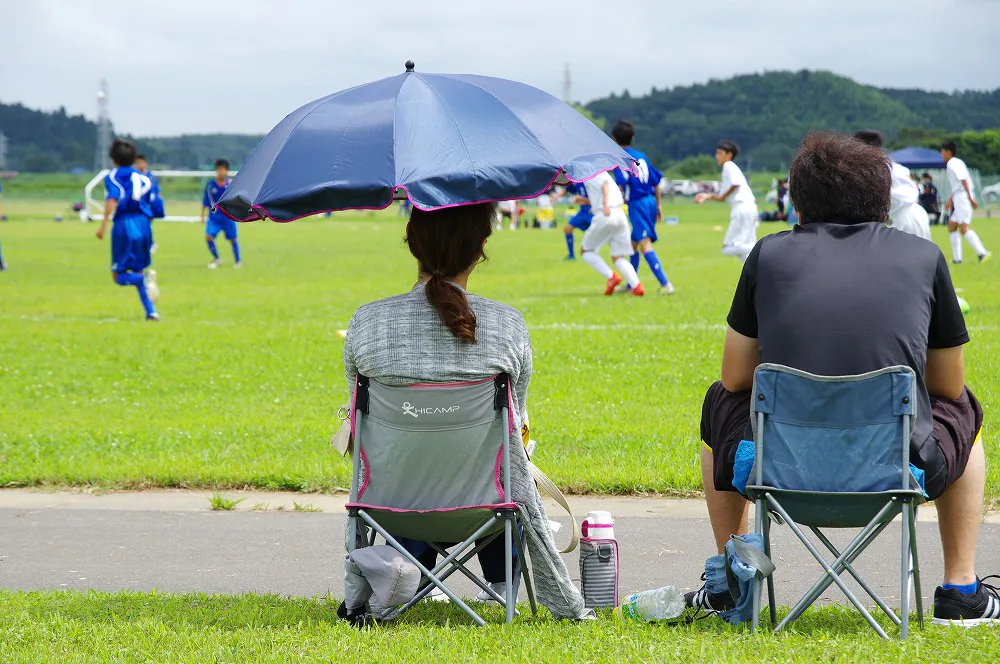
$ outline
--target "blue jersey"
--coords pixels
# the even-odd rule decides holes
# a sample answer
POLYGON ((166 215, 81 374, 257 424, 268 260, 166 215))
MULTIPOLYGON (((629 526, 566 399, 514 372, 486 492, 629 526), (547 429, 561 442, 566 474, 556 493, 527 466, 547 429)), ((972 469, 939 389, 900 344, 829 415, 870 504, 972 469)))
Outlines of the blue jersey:
MULTIPOLYGON (((586 197, 587 195, 585 187, 583 183, 571 183, 566 186, 566 191, 571 194, 579 196, 586 197)), ((591 214, 591 207, 588 203, 580 206, 578 213, 578 215, 587 215, 591 214)))
POLYGON ((624 173, 619 169, 614 172, 616 182, 623 188, 626 202, 635 201, 655 194, 656 189, 662 179, 662 174, 653 166, 649 162, 645 154, 631 147, 626 147, 625 151, 637 161, 635 169, 639 174, 624 173))
POLYGON ((113 220, 117 222, 126 216, 141 215, 148 218, 153 216, 150 205, 150 194, 152 190, 152 181, 150 177, 131 167, 115 167, 105 178, 106 200, 116 199, 117 205, 113 220))
POLYGON ((219 221, 229 219, 222 212, 214 208, 221 199, 231 181, 228 177, 223 185, 218 184, 216 180, 212 179, 206 186, 203 198, 203 206, 210 209, 209 219, 219 221))

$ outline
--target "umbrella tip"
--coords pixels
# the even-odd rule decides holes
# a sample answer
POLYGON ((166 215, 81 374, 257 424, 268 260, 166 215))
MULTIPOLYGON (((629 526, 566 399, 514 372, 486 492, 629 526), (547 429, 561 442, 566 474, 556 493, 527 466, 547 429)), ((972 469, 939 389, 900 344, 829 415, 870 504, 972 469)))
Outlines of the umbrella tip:
POLYGON ((413 72, 415 68, 415 64, 412 60, 408 60, 405 64, 406 72, 413 72))

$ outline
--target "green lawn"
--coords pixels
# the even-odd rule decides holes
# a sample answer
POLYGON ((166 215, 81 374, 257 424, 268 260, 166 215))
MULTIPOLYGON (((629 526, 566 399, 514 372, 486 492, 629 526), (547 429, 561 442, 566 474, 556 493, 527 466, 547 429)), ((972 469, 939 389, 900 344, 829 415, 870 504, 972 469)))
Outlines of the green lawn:
POLYGON ((504 627, 498 608, 485 613, 494 623, 478 629, 454 606, 419 607, 391 626, 358 632, 336 618, 336 602, 251 595, 219 596, 142 593, 53 592, 21 593, 0 590, 0 662, 124 662, 147 661, 168 662, 322 661, 327 662, 709 662, 717 664, 732 662, 825 662, 874 664, 884 662, 995 662, 1000 648, 1000 630, 987 627, 969 629, 928 627, 921 633, 914 622, 908 642, 879 640, 859 615, 838 606, 808 611, 792 630, 776 637, 763 630, 757 634, 711 619, 680 627, 620 623, 609 618, 585 624, 556 622, 546 617, 518 619, 512 627, 504 627))
MULTIPOLYGON (((155 228, 160 250, 155 257, 162 293, 160 325, 143 322, 135 291, 114 286, 108 276, 109 246, 95 239, 96 224, 50 221, 64 203, 7 199, 4 209, 13 221, 0 225, 0 242, 11 269, 0 277, 0 484, 121 488, 159 486, 330 490, 348 485, 348 463, 332 454, 328 442, 338 424, 334 416, 346 395, 337 330, 344 328, 357 305, 409 289, 416 272, 402 241, 403 225, 394 212, 335 215, 331 220, 241 225, 245 269, 233 271, 228 246, 220 242, 224 268, 207 271, 208 256, 198 225, 159 223, 155 228)), ((501 231, 487 245, 491 261, 473 276, 473 291, 517 306, 524 313, 534 341, 535 369, 529 401, 538 463, 559 484, 574 491, 625 493, 697 491, 701 486, 697 465, 698 426, 703 390, 718 374, 724 320, 741 265, 719 254, 726 207, 678 202, 665 210, 682 218, 679 226, 662 227, 659 253, 679 291, 673 298, 604 298, 602 281, 582 262, 565 263, 561 231, 501 231)), ((969 322, 974 340, 967 352, 969 382, 983 401, 989 422, 1000 393, 994 377, 997 372, 1000 259, 981 266, 972 260, 955 269, 955 280, 973 307, 969 322)), ((995 219, 981 219, 976 226, 986 244, 1000 250, 1000 230, 995 219)), ((989 472, 989 497, 1000 497, 1000 467, 989 472)), ((934 239, 946 245, 945 231, 936 226, 934 239)), ((764 231, 779 231, 784 225, 764 224, 764 231)))

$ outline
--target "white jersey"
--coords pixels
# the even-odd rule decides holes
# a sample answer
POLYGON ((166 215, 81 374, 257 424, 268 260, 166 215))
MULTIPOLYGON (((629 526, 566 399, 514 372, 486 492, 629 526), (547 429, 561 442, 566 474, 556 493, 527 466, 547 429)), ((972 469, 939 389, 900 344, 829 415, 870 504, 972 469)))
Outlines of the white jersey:
POLYGON ((607 183, 608 197, 607 201, 608 207, 612 209, 621 208, 624 204, 624 198, 617 184, 609 173, 604 172, 584 183, 590 205, 594 215, 603 215, 604 198, 603 185, 607 183))
POLYGON ((730 161, 724 164, 722 168, 722 179, 720 193, 724 195, 734 185, 738 187, 727 199, 730 205, 734 209, 746 204, 750 204, 755 205, 755 198, 752 192, 745 176, 739 167, 734 162, 730 161))
POLYGON ((970 192, 972 189, 972 180, 968 169, 964 161, 956 157, 952 157, 947 163, 947 173, 953 202, 958 202, 959 197, 964 201, 968 201, 968 196, 962 183, 963 179, 969 182, 970 192))
POLYGON ((916 184, 912 179, 909 169, 895 162, 890 162, 890 168, 892 177, 891 184, 891 202, 889 216, 895 218, 904 208, 917 203, 919 196, 919 190, 916 184))
POLYGON ((552 209, 553 207, 552 200, 550 195, 546 193, 539 196, 537 200, 537 204, 540 209, 552 209))

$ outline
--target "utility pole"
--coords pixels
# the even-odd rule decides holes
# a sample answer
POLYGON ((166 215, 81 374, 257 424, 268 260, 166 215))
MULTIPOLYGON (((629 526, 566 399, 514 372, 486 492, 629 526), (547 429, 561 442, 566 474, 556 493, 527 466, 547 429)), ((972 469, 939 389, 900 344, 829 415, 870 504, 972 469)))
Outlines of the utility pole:
POLYGON ((108 85, 106 79, 101 79, 100 87, 97 93, 98 120, 97 137, 95 151, 94 167, 97 172, 111 167, 108 154, 111 144, 111 126, 108 108, 108 85))
POLYGON ((572 103, 572 80, 569 63, 565 63, 564 68, 563 91, 563 101, 568 104, 572 103))

